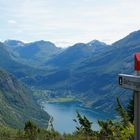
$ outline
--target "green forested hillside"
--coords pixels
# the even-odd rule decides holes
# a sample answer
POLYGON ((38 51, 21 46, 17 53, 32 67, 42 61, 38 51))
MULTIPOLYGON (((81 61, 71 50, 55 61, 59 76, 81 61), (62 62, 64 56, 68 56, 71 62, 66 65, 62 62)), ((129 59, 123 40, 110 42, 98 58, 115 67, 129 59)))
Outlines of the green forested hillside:
POLYGON ((13 127, 18 128, 22 128, 24 125, 25 121, 30 120, 32 120, 36 122, 41 127, 46 127, 49 119, 49 115, 41 109, 41 107, 33 100, 32 96, 32 92, 26 87, 18 81, 17 81, 15 77, 2 70, 0 70, 0 124, 4 124, 4 125, 13 127))

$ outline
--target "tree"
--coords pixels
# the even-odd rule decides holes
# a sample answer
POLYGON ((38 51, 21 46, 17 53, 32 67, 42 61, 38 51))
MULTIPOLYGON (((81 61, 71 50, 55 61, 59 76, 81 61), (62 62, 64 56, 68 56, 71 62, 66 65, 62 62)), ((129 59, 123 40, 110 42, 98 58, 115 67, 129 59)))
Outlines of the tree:
POLYGON ((120 102, 119 98, 117 98, 117 105, 116 110, 118 114, 121 118, 122 125, 126 127, 129 126, 130 123, 129 120, 130 119, 127 112, 124 108, 120 102))
POLYGON ((119 128, 118 131, 119 129, 120 137, 124 139, 128 138, 126 139, 130 138, 133 139, 134 137, 134 125, 130 122, 132 115, 134 118, 133 114, 134 116, 133 111, 134 113, 134 96, 131 102, 130 101, 127 107, 127 111, 125 109, 120 102, 119 98, 117 98, 117 105, 116 110, 121 118, 121 124, 116 128, 119 128), (128 110, 129 108, 130 113, 127 112, 128 110))
POLYGON ((86 117, 87 116, 81 116, 79 112, 77 112, 77 119, 79 120, 74 119, 74 120, 77 124, 79 126, 76 127, 77 131, 76 132, 80 134, 82 134, 86 136, 90 136, 93 135, 93 131, 91 127, 92 127, 92 122, 89 121, 86 117))
POLYGON ((36 140, 37 138, 37 137, 39 130, 35 124, 31 121, 27 121, 25 124, 24 131, 25 131, 25 135, 30 139, 28 140, 36 140))
POLYGON ((134 121, 134 93, 131 99, 130 99, 127 107, 127 111, 129 118, 129 120, 132 124, 134 121))
POLYGON ((101 136, 106 137, 113 137, 114 135, 114 124, 111 120, 105 121, 98 120, 98 123, 101 128, 100 132, 99 133, 100 136, 103 137, 101 136))

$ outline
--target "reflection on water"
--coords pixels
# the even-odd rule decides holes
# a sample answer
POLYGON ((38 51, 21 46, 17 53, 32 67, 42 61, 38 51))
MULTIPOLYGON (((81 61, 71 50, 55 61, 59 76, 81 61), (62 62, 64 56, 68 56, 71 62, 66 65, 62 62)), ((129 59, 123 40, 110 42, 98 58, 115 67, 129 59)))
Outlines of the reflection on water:
POLYGON ((53 125, 55 129, 62 133, 67 132, 68 133, 75 131, 75 127, 76 125, 74 121, 72 120, 76 118, 76 111, 77 111, 81 114, 86 116, 89 120, 93 122, 93 129, 95 130, 99 130, 99 126, 97 124, 97 120, 104 120, 112 117, 107 114, 95 111, 82 107, 82 104, 79 102, 62 102, 64 103, 56 102, 43 102, 42 105, 43 103, 44 110, 48 112, 52 117, 53 115, 54 122, 53 120, 53 125))

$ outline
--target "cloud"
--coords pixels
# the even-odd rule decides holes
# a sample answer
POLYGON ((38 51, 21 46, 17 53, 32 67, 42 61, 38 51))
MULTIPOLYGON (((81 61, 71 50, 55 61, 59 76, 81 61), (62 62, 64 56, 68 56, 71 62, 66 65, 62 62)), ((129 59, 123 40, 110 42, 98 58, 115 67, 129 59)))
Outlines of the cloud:
POLYGON ((17 22, 16 21, 11 19, 12 20, 8 20, 8 23, 13 24, 17 24, 17 22))
POLYGON ((64 0, 20 0, 0 0, 1 7, 0 8, 0 21, 1 19, 0 31, 1 32, 0 38, 5 39, 12 37, 12 38, 16 38, 27 41, 42 39, 48 40, 56 42, 59 46, 62 45, 70 44, 77 42, 87 42, 94 39, 98 39, 103 41, 107 41, 107 43, 111 43, 117 40, 131 32, 140 28, 140 8, 139 10, 140 0, 103 0, 99 1, 95 0, 72 0, 68 1, 64 0))

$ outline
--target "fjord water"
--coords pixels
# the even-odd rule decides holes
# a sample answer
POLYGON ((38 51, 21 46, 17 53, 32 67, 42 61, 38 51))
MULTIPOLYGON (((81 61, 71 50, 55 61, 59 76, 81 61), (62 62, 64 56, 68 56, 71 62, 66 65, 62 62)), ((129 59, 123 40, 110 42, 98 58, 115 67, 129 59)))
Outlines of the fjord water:
POLYGON ((92 123, 93 121, 93 127, 91 127, 95 130, 99 130, 99 127, 97 123, 97 120, 104 120, 108 119, 113 118, 113 116, 106 113, 94 111, 90 109, 86 108, 82 106, 82 103, 75 101, 71 102, 43 102, 42 105, 45 111, 47 111, 52 117, 53 115, 53 125, 55 129, 62 133, 67 132, 65 133, 70 133, 75 131, 76 125, 76 123, 72 120, 75 119, 76 119, 76 111, 77 111, 81 114, 86 116, 92 123))

